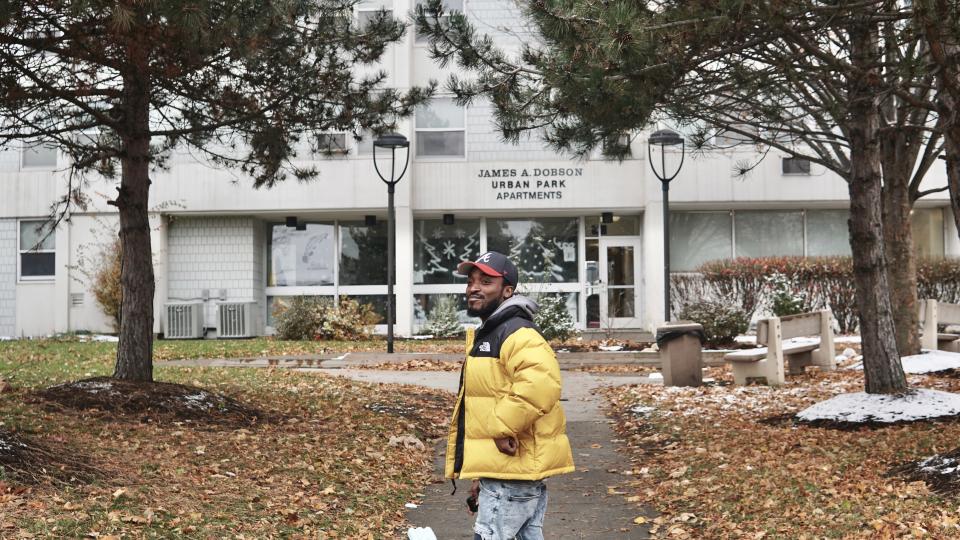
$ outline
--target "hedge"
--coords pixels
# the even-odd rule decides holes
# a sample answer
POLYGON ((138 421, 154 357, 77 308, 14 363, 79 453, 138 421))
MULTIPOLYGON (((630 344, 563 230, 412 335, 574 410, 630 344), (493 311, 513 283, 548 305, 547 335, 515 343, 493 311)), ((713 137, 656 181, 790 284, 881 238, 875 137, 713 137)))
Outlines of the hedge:
MULTIPOLYGON (((766 257, 726 259, 704 263, 693 274, 674 274, 671 278, 671 299, 675 312, 680 312, 684 306, 706 300, 728 303, 739 307, 750 316, 767 314, 769 290, 766 278, 776 273, 786 276, 799 293, 803 293, 817 310, 828 306, 833 312, 841 333, 855 333, 858 327, 852 264, 851 257, 766 257)), ((952 303, 960 303, 960 259, 938 259, 918 259, 918 291, 920 299, 929 298, 952 303)))

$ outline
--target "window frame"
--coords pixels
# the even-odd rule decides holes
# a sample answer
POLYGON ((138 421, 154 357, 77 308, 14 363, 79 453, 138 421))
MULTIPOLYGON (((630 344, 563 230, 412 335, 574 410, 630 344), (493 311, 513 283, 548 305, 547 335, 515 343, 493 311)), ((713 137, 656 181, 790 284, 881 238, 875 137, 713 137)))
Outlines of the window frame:
POLYGON ((50 219, 17 219, 17 279, 18 283, 48 283, 56 280, 56 231, 54 228, 49 235, 53 237, 54 245, 54 249, 40 249, 36 250, 30 249, 23 249, 21 245, 21 232, 22 224, 27 223, 50 223, 50 219), (54 271, 52 274, 39 276, 22 276, 22 255, 30 253, 38 254, 47 253, 54 254, 54 271))
POLYGON ((781 159, 781 174, 784 176, 812 176, 812 162, 808 159, 791 156, 783 156, 781 159), (792 171, 788 171, 788 162, 793 164, 799 170, 792 171), (803 170, 805 165, 805 166, 806 170, 803 170))
MULTIPOLYGON (((445 19, 445 20, 449 21, 450 15, 452 11, 457 11, 465 15, 467 12, 467 4, 466 0, 459 0, 461 7, 457 10, 452 10, 447 7, 447 1, 442 2, 445 9, 444 15, 440 17, 441 21, 445 19)), ((427 40, 421 40, 414 27, 412 34, 413 42, 414 47, 421 48, 421 49, 429 47, 429 44, 427 40)), ((419 6, 426 3, 418 0, 414 0, 413 7, 414 11, 419 6)))
MULTIPOLYGON (((459 128, 452 128, 448 127, 438 128, 421 128, 417 126, 416 112, 415 111, 413 121, 414 137, 414 145, 412 158, 418 161, 466 161, 469 154, 469 143, 467 133, 467 117, 468 107, 464 106, 458 106, 463 115, 463 126, 459 128), (426 133, 448 133, 463 132, 463 155, 439 155, 435 154, 425 155, 420 155, 419 135, 421 132, 426 133)), ((432 104, 438 100, 450 100, 456 107, 455 98, 449 95, 436 96, 430 103, 432 104)))
POLYGON ((59 148, 45 144, 37 144, 31 145, 23 144, 20 149, 19 170, 32 172, 39 171, 51 171, 56 170, 60 162, 59 155, 59 148), (34 165, 26 165, 24 161, 27 151, 35 149, 35 148, 48 149, 52 150, 54 157, 52 164, 34 165))

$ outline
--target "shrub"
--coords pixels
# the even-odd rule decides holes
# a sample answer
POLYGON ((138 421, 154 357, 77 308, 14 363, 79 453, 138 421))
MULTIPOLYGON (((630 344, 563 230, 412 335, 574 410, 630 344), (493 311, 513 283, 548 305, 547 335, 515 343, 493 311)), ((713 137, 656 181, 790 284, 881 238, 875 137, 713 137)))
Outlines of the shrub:
POLYGON ((355 340, 368 338, 372 332, 372 328, 380 319, 370 304, 362 304, 345 296, 341 297, 339 304, 335 304, 328 299, 308 296, 298 296, 290 299, 276 309, 274 315, 276 319, 275 326, 277 337, 287 340, 309 340, 314 339, 355 340))
POLYGON ((545 339, 565 341, 574 333, 574 320, 567 308, 565 295, 559 294, 543 294, 538 297, 539 309, 534 315, 534 322, 539 328, 545 339))
POLYGON ((769 302, 772 313, 779 317, 807 312, 811 310, 809 301, 807 295, 807 291, 799 290, 795 283, 782 273, 775 272, 766 279, 769 289, 769 302))
POLYGON ((373 330, 373 326, 379 322, 381 318, 370 304, 361 304, 357 301, 342 295, 338 306, 330 305, 325 306, 322 317, 322 322, 317 333, 319 339, 346 340, 355 340, 369 338, 373 330))
POLYGON ((426 328, 426 332, 438 338, 454 337, 463 333, 463 327, 459 320, 457 307, 457 300, 454 296, 444 295, 438 299, 436 306, 429 313, 426 328))
MULTIPOLYGON (((841 333, 854 333, 858 327, 852 259, 848 257, 769 257, 756 259, 743 258, 708 262, 701 266, 698 273, 672 276, 672 303, 679 308, 703 300, 739 305, 750 317, 773 305, 770 290, 765 290, 765 278, 775 273, 783 274, 793 285, 794 292, 803 295, 806 301, 805 310, 831 308, 841 333)), ((960 303, 960 259, 918 259, 918 298, 929 298, 952 303, 960 303)))
POLYGON ((316 297, 306 296, 297 296, 278 304, 274 312, 276 334, 278 338, 286 340, 314 340, 323 321, 322 317, 326 310, 326 305, 329 301, 316 297))
POLYGON ((701 324, 708 341, 707 346, 713 348, 721 348, 726 347, 734 343, 737 336, 748 331, 750 317, 743 310, 731 305, 708 301, 689 303, 678 315, 681 320, 689 320, 701 324))
POLYGON ((94 298, 103 311, 111 320, 114 331, 119 332, 120 326, 122 298, 121 276, 122 256, 121 243, 118 237, 112 244, 102 249, 99 255, 99 263, 93 273, 92 278, 92 285, 94 298))

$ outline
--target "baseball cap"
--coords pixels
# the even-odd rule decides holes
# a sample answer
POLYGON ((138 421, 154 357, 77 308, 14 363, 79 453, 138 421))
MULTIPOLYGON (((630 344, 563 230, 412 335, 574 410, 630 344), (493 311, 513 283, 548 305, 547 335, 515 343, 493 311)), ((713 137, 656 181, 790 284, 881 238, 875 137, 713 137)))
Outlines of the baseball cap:
POLYGON ((494 251, 490 251, 479 256, 477 260, 472 262, 468 261, 461 262, 457 267, 457 272, 462 275, 467 276, 475 268, 487 275, 497 277, 503 277, 505 282, 513 286, 517 286, 519 278, 518 271, 514 264, 503 254, 494 251))

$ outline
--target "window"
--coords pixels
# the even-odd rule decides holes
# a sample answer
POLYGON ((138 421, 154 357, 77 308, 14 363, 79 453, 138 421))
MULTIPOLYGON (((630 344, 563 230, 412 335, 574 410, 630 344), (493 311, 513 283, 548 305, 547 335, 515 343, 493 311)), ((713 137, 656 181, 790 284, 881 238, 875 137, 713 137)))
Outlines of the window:
POLYGON ((804 256, 803 212, 799 211, 737 211, 734 216, 736 236, 735 257, 796 256, 804 256))
POLYGON ((381 13, 385 12, 385 17, 389 18, 392 17, 392 11, 387 9, 382 10, 378 8, 376 9, 370 9, 360 8, 357 12, 357 27, 362 30, 365 30, 371 23, 379 18, 381 13))
POLYGON ((703 263, 714 260, 730 258, 733 251, 733 233, 730 212, 670 212, 670 270, 677 272, 693 272, 703 263))
POLYGON ((346 133, 324 133, 317 136, 317 150, 320 155, 328 155, 345 154, 347 151, 347 140, 346 133))
POLYGON ((543 218, 541 219, 487 219, 487 249, 500 252, 509 256, 521 272, 520 281, 525 284, 578 282, 578 218, 543 218))
MULTIPOLYGON (((463 11, 463 0, 443 0, 442 4, 443 8, 443 14, 440 19, 440 23, 443 27, 448 24, 451 11, 463 11)), ((415 39, 417 44, 424 44, 428 42, 427 36, 417 35, 415 39)), ((426 2, 422 0, 418 0, 416 5, 422 5, 426 2)))
POLYGON ((451 302, 457 311, 458 320, 463 324, 481 324, 480 319, 471 317, 467 314, 466 295, 462 293, 438 294, 414 294, 414 319, 415 323, 422 326, 428 323, 431 312, 442 302, 451 302))
POLYGON ((811 175, 811 164, 810 160, 800 158, 788 157, 784 157, 781 162, 782 164, 782 174, 787 175, 811 175))
POLYGON ((419 106, 416 110, 416 157, 465 157, 465 113, 464 108, 457 105, 453 98, 437 98, 432 100, 428 106, 419 106))
POLYGON ((934 209, 915 209, 911 216, 915 255, 922 257, 943 257, 945 253, 944 228, 944 217, 942 208, 934 209))
POLYGON ((308 223, 305 230, 297 230, 284 224, 272 224, 270 229, 268 252, 268 286, 318 286, 334 284, 335 249, 334 224, 308 223))
POLYGON ((361 222, 340 222, 341 245, 339 277, 339 285, 387 285, 387 256, 388 246, 387 231, 388 223, 384 220, 379 220, 376 226, 368 226, 361 222))
POLYGON ((458 219, 454 225, 444 225, 440 219, 427 219, 414 222, 414 284, 442 284, 465 283, 465 279, 455 275, 456 267, 463 260, 474 260, 480 255, 480 219, 458 219))
POLYGON ((810 210, 806 212, 807 226, 807 256, 849 256, 851 252, 848 224, 849 210, 810 210))
POLYGON ((20 280, 48 280, 54 277, 56 268, 55 259, 55 232, 51 228, 51 222, 47 220, 32 220, 19 222, 19 240, 20 280))
POLYGON ((24 146, 22 150, 22 158, 21 162, 22 168, 47 168, 52 169, 57 167, 57 148, 47 145, 35 145, 33 146, 24 146))
POLYGON ((736 146, 742 144, 748 144, 754 142, 755 138, 759 138, 759 131, 757 127, 749 124, 734 124, 729 126, 731 130, 723 129, 719 130, 714 138, 714 144, 719 147, 723 148, 736 146))
POLYGON ((605 158, 615 158, 619 156, 628 157, 632 157, 632 151, 631 144, 632 140, 630 134, 625 133, 607 137, 603 140, 601 147, 601 156, 605 158))
POLYGON ((597 216, 589 216, 585 217, 586 233, 586 237, 613 236, 635 236, 640 234, 640 217, 636 215, 620 216, 622 215, 613 215, 613 223, 602 223, 601 217, 597 216))

